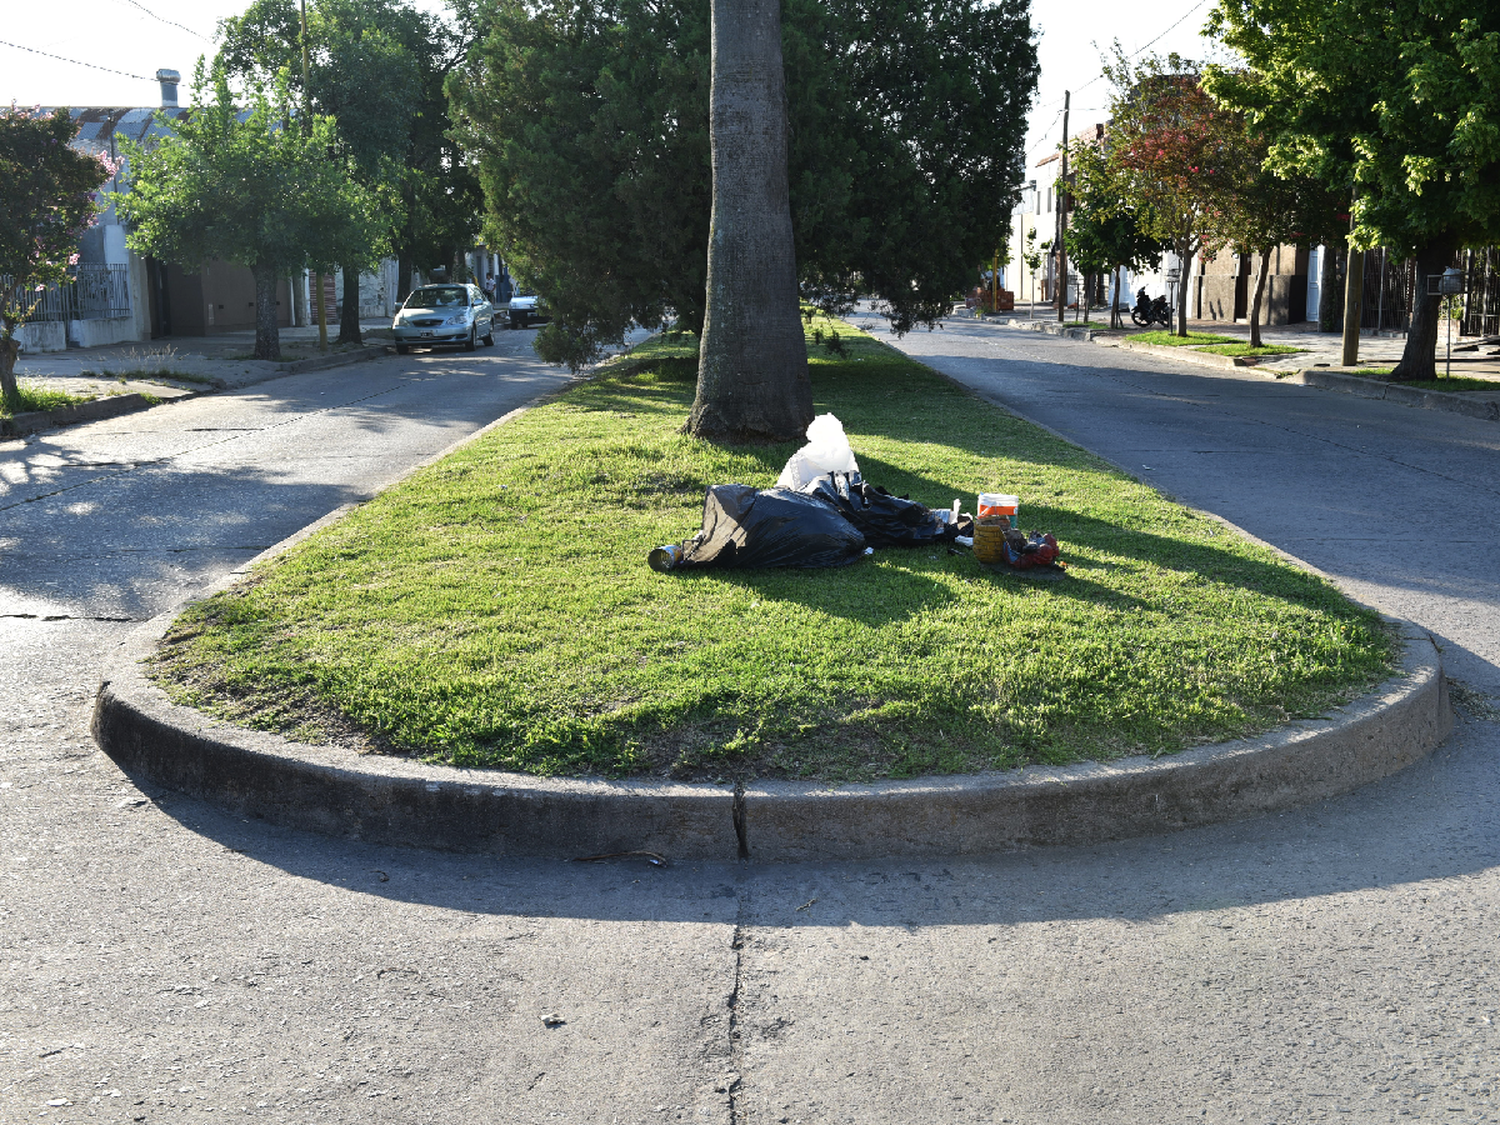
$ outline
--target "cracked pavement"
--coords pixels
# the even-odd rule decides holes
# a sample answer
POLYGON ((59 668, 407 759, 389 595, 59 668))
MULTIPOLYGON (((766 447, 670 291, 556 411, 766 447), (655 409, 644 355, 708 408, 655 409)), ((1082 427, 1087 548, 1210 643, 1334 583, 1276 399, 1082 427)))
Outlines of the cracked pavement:
POLYGON ((523 1122, 905 1123, 1482 1122, 1500 1117, 1495 948, 1500 916, 1500 738, 1494 457, 1500 426, 1148 362, 1088 344, 954 329, 902 341, 983 390, 1319 566, 1361 597, 1390 606, 1434 631, 1465 688, 1457 733, 1427 761, 1358 793, 1278 816, 1093 848, 1041 849, 977 859, 792 865, 581 863, 448 855, 314 836, 246 820, 126 777, 92 745, 87 722, 101 668, 129 629, 339 505, 355 500, 562 377, 528 358, 524 332, 477 356, 408 356, 286 379, 0 446, 0 1051, 0 1121, 523 1122), (1453 533, 1452 548, 1415 557, 1391 546, 1410 523, 1453 533))

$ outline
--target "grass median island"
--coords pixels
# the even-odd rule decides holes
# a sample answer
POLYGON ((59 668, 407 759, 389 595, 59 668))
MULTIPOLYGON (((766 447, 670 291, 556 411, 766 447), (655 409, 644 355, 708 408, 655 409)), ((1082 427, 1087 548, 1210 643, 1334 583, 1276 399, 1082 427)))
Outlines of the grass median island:
POLYGON ((693 396, 696 340, 660 336, 562 397, 535 408, 408 479, 258 570, 246 584, 191 608, 165 638, 154 673, 177 699, 249 725, 451 763, 547 774, 639 775, 713 781, 756 776, 844 780, 959 772, 1172 750, 1261 730, 1346 700, 1387 675, 1395 644, 1378 619, 1312 576, 1064 442, 985 403, 856 329, 838 323, 844 357, 810 349, 815 402, 844 421, 866 479, 939 508, 990 489, 1020 494, 1022 527, 1053 530, 1071 569, 1049 582, 992 570, 949 548, 884 549, 848 567, 826 570, 650 571, 647 552, 698 530, 705 486, 730 481, 769 487, 795 446, 717 447, 679 433, 693 396))

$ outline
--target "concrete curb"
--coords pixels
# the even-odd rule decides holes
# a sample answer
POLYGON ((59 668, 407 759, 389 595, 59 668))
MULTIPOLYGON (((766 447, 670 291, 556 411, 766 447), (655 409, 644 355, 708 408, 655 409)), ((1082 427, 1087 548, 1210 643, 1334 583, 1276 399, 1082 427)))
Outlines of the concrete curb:
POLYGON ((1262 373, 1288 383, 1303 385, 1421 408, 1454 413, 1489 421, 1500 421, 1500 402, 1465 398, 1461 394, 1424 390, 1340 372, 1316 369, 1298 370, 1289 372, 1267 369, 1262 373))
POLYGON ((159 404, 166 398, 185 397, 180 395, 156 397, 141 393, 128 393, 94 399, 86 402, 45 411, 24 412, 0 420, 0 434, 7 436, 18 436, 53 427, 105 420, 146 409, 159 404))
MULTIPOLYGON (((141 392, 100 397, 83 403, 50 410, 21 413, 0 420, 0 435, 17 436, 55 427, 110 419, 164 404, 215 392, 222 387, 202 390, 162 386, 160 394, 141 392)), ((335 368, 382 357, 387 354, 386 346, 376 345, 357 350, 279 364, 272 368, 268 379, 335 368)))
POLYGON ((1002 317, 987 317, 986 320, 1014 330, 1030 331, 1086 341, 1092 341, 1104 331, 1078 326, 1073 326, 1058 322, 1002 317))
POLYGON ((1257 361, 1251 357, 1226 356, 1200 352, 1190 346, 1178 347, 1132 343, 1128 338, 1120 338, 1115 345, 1142 353, 1223 369, 1252 368, 1258 366, 1257 361))
POLYGON ((1254 370, 1267 377, 1291 384, 1302 385, 1420 408, 1436 410, 1492 421, 1500 421, 1500 402, 1471 399, 1456 393, 1424 390, 1343 372, 1315 368, 1290 371, 1272 366, 1280 357, 1267 355, 1259 362, 1253 357, 1218 356, 1195 351, 1189 347, 1167 347, 1131 343, 1127 338, 1105 343, 1142 353, 1220 369, 1254 370))
POLYGON ((571 857, 625 851, 649 851, 680 860, 824 860, 906 855, 987 853, 1040 844, 1081 845, 1250 817, 1343 793, 1398 771, 1429 754, 1452 730, 1453 719, 1439 657, 1429 637, 1408 626, 1402 672, 1372 694, 1319 720, 1300 721, 1270 734, 1154 759, 1143 757, 1057 768, 1030 767, 1011 773, 836 787, 790 782, 756 783, 738 795, 723 787, 650 781, 556 780, 485 770, 463 770, 290 742, 278 736, 241 729, 172 703, 146 676, 143 665, 178 612, 174 610, 149 622, 125 643, 98 694, 91 728, 99 745, 129 774, 274 823, 373 842, 481 853, 571 857))

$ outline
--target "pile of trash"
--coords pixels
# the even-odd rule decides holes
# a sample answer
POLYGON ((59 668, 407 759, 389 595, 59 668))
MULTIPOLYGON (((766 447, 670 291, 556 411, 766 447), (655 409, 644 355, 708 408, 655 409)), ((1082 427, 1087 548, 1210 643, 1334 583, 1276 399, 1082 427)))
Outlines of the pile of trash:
MULTIPOLYGON (((957 499, 951 509, 933 509, 865 482, 840 421, 831 413, 818 416, 807 429, 808 442, 787 461, 773 489, 736 484, 713 485, 707 489, 701 530, 690 539, 651 551, 649 563, 657 571, 709 567, 832 567, 850 564, 882 547, 908 547, 944 543, 973 548, 976 532, 993 540, 988 518, 981 529, 972 515, 960 512, 957 499)), ((1013 515, 1001 531, 1005 541, 994 540, 1000 560, 1017 569, 1045 566, 1061 567, 1055 537, 1039 532, 1028 537, 1015 530, 1013 515)))

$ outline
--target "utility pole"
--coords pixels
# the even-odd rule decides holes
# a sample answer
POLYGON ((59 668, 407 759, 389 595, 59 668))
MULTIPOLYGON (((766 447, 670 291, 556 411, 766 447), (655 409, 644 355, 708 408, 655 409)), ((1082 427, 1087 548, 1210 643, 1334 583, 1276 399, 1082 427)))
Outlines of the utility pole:
MULTIPOLYGON (((307 36, 306 0, 300 0, 301 30, 301 56, 304 86, 303 91, 304 129, 311 129, 310 104, 309 63, 307 36)), ((317 318, 319 333, 319 348, 323 351, 327 351, 327 324, 323 274, 319 271, 315 275, 317 318)))
POLYGON ((1065 91, 1065 101, 1063 117, 1063 142, 1061 162, 1061 178, 1059 184, 1057 233, 1055 242, 1058 266, 1057 320, 1060 324, 1065 321, 1066 301, 1068 287, 1067 256, 1064 237, 1067 226, 1068 195, 1068 158, 1070 91, 1065 91))

